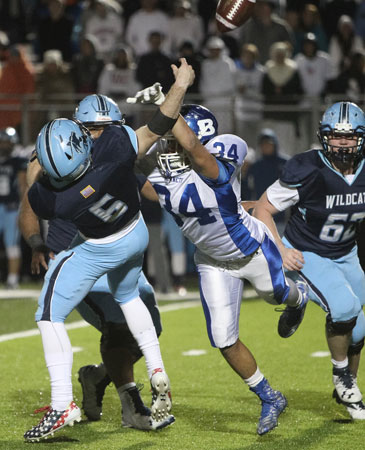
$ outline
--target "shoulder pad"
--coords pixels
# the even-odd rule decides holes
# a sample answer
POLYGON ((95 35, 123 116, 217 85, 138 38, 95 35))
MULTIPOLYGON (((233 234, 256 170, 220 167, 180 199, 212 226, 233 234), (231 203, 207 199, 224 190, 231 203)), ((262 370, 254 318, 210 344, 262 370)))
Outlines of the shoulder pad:
POLYGON ((205 146, 209 152, 219 159, 233 163, 238 166, 241 166, 247 154, 247 145, 245 141, 239 137, 235 135, 229 134, 224 134, 215 137, 206 144, 205 146))
POLYGON ((318 154, 318 150, 309 150, 309 151, 296 155, 286 162, 283 168, 280 176, 280 180, 286 184, 291 187, 297 187, 303 185, 308 179, 316 176, 319 167, 318 162, 321 161, 318 154))

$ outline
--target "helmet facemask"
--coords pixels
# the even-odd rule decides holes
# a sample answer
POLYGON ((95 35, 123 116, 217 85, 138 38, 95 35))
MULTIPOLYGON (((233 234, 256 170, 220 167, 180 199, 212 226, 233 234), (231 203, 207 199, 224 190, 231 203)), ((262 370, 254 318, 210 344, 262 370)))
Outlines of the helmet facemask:
POLYGON ((169 134, 159 139, 157 143, 157 164, 162 175, 166 178, 170 179, 175 177, 189 170, 191 170, 192 166, 190 161, 184 150, 176 140, 173 135, 169 134))
POLYGON ((356 104, 349 102, 338 102, 329 107, 324 113, 321 121, 317 135, 322 146, 324 156, 331 162, 335 164, 351 165, 355 168, 364 157, 365 119, 365 114, 356 104), (357 142, 350 147, 330 144, 331 139, 341 139, 352 139, 357 142))
MULTIPOLYGON (((327 125, 319 128, 318 137, 323 148, 323 152, 326 158, 330 161, 336 163, 348 164, 353 162, 356 166, 364 156, 365 136, 365 127, 358 127, 354 130, 348 129, 347 130, 343 129, 345 127, 337 127, 333 129, 327 125), (357 143, 353 146, 349 147, 345 147, 330 145, 329 142, 331 139, 340 137, 343 136, 352 139, 356 139, 357 143)), ((340 123, 335 125, 341 125, 340 123)))

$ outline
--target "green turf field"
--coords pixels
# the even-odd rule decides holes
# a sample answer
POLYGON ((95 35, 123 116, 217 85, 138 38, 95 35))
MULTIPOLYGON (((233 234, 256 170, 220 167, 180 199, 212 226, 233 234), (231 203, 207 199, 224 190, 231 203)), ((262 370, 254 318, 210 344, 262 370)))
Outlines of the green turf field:
MULTIPOLYGON (((37 443, 24 443, 22 434, 42 417, 32 415, 33 410, 50 403, 50 387, 39 335, 4 341, 0 339, 1 376, 0 449, 8 450, 34 447, 63 449, 128 450, 184 450, 188 449, 207 450, 241 449, 252 450, 301 450, 305 449, 332 450, 359 450, 365 447, 365 422, 351 422, 344 408, 338 405, 331 398, 332 389, 330 357, 311 357, 314 352, 327 351, 324 335, 324 313, 317 307, 310 304, 301 327, 295 335, 287 340, 281 339, 275 331, 279 315, 271 305, 259 300, 244 300, 241 312, 241 338, 253 352, 262 371, 274 387, 281 390, 288 398, 289 406, 280 418, 279 427, 263 437, 256 435, 256 423, 260 413, 260 402, 229 367, 216 349, 211 348, 206 335, 204 319, 201 307, 192 302, 191 308, 162 312, 164 330, 160 340, 165 363, 172 385, 173 409, 176 419, 175 425, 158 432, 145 432, 122 428, 119 398, 111 385, 104 396, 103 419, 99 422, 89 423, 84 419, 73 427, 67 427, 48 440, 37 443), (205 354, 198 356, 184 356, 189 350, 204 350, 205 354)), ((100 362, 98 349, 99 333, 91 327, 69 330, 72 345, 78 350, 74 355, 74 399, 81 407, 81 389, 77 379, 77 370, 82 365, 100 362)), ((33 316, 36 306, 35 300, 0 299, 0 335, 34 328, 33 316)), ((142 395, 146 403, 151 402, 144 362, 140 360, 135 367, 135 379, 145 385, 142 395)), ((365 390, 364 371, 360 369, 358 384, 365 390)), ((67 322, 81 318, 74 312, 67 322)))

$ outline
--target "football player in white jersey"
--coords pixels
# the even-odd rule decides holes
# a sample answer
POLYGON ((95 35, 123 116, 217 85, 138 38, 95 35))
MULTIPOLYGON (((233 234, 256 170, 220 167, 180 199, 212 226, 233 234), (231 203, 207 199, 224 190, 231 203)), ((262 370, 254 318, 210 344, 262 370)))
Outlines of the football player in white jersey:
MULTIPOLYGON (((259 369, 251 352, 239 339, 239 319, 244 280, 248 280, 262 298, 273 304, 285 303, 298 311, 296 328, 299 324, 307 302, 306 285, 300 281, 296 284, 285 278, 280 254, 267 227, 263 223, 249 215, 241 205, 240 184, 241 167, 247 152, 247 145, 240 137, 229 134, 217 135, 218 124, 213 114, 207 109, 198 105, 182 105, 181 114, 186 122, 179 120, 172 130, 174 136, 162 138, 140 167, 148 173, 151 161, 157 159, 157 167, 147 176, 159 196, 160 204, 174 217, 184 234, 197 248, 195 260, 199 274, 201 298, 206 320, 208 335, 212 346, 219 348, 227 362, 261 400, 262 409, 257 431, 261 436, 277 426, 279 416, 288 403, 282 392, 273 390, 259 369)), ((146 89, 136 94, 135 100, 143 102, 146 89)))

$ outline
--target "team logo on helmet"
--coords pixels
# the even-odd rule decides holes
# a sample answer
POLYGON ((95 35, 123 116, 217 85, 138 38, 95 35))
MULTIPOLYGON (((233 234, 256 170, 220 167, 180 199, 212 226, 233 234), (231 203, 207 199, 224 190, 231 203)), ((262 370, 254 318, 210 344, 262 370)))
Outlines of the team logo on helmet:
POLYGON ((75 132, 71 132, 70 138, 67 144, 68 148, 69 146, 72 154, 66 153, 65 153, 68 159, 73 159, 73 152, 82 153, 82 147, 83 141, 82 137, 78 137, 75 132))
POLYGON ((198 137, 200 139, 209 136, 213 135, 216 132, 213 120, 209 118, 205 118, 197 121, 197 124, 199 128, 198 137))

